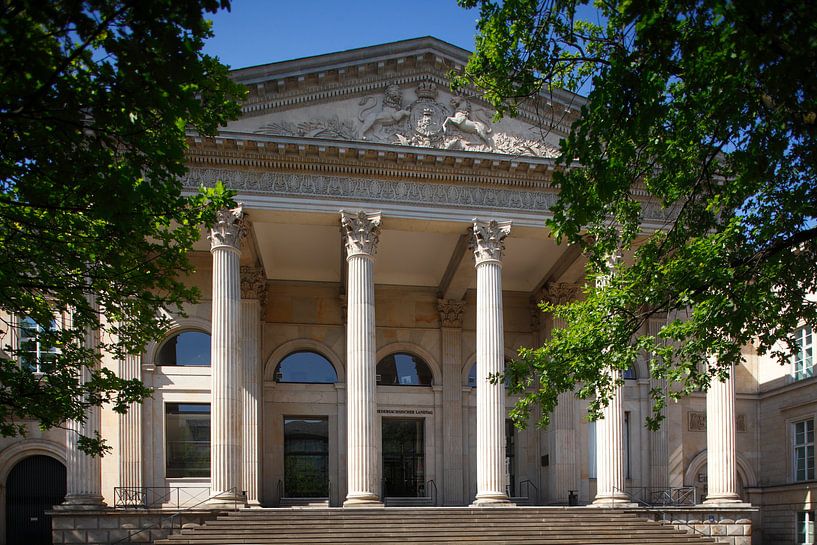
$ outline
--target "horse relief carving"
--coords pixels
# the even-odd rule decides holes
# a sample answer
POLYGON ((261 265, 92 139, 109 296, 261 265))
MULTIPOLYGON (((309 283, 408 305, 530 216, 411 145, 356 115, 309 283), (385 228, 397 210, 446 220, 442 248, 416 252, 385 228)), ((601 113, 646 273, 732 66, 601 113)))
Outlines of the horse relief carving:
POLYGON ((442 132, 448 134, 453 126, 463 133, 475 135, 490 148, 494 148, 493 143, 489 134, 493 131, 487 124, 481 121, 470 119, 472 114, 470 102, 460 97, 453 97, 450 102, 451 106, 454 111, 453 115, 446 118, 442 124, 442 132))

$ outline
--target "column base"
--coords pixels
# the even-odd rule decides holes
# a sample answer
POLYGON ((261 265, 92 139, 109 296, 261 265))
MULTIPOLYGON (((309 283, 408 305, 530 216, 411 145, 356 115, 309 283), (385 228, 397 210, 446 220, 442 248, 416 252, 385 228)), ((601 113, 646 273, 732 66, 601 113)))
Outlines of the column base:
POLYGON ((348 495, 343 504, 343 508, 380 508, 384 507, 384 504, 376 494, 357 494, 355 495, 348 495))
POLYGON ((634 502, 627 496, 623 494, 615 494, 607 496, 597 496, 595 500, 589 506, 600 507, 625 508, 633 508, 638 507, 638 503, 634 502))
POLYGON ((752 505, 746 502, 745 502, 737 495, 730 494, 728 495, 709 497, 708 495, 707 499, 702 502, 703 505, 717 507, 717 506, 736 507, 749 507, 752 505))
POLYGON ((72 496, 67 496, 63 503, 52 507, 56 510, 64 510, 68 511, 73 510, 106 510, 110 508, 105 502, 103 496, 99 495, 70 495, 72 496))
POLYGON ((483 493, 476 496, 474 501, 469 507, 516 507, 515 503, 511 502, 507 494, 501 493, 483 493))
POLYGON ((202 507, 206 509, 219 510, 224 510, 242 508, 247 506, 246 496, 242 494, 236 494, 227 490, 226 492, 219 493, 205 502, 202 507))

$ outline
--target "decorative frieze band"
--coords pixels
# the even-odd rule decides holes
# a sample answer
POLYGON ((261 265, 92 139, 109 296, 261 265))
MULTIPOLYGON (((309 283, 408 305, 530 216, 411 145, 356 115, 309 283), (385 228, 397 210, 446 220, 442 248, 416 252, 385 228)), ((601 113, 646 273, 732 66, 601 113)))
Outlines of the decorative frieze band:
POLYGON ((440 317, 441 327, 461 328, 463 323, 464 302, 447 299, 438 299, 437 307, 440 317))

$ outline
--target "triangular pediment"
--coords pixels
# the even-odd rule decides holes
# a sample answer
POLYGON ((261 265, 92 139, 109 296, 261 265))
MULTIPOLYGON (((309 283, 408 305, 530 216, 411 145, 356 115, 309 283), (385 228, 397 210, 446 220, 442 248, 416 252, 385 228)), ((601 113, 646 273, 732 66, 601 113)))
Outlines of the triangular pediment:
POLYGON ((260 135, 378 143, 449 150, 497 153, 521 156, 556 157, 560 140, 578 111, 580 97, 567 93, 554 94, 522 109, 518 117, 493 121, 494 112, 473 89, 457 96, 449 90, 448 73, 463 68, 468 58, 468 52, 434 38, 421 38, 405 41, 238 70, 232 73, 234 78, 248 87, 249 93, 240 119, 230 123, 224 131, 260 135))

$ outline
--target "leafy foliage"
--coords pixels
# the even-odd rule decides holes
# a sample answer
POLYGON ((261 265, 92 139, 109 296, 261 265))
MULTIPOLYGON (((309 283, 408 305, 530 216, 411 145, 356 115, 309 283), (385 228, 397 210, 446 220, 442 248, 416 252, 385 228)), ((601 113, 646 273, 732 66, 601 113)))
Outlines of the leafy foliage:
MULTIPOLYGON (((755 2, 597 0, 594 7, 576 0, 459 0, 464 7, 481 7, 475 53, 454 85, 476 84, 501 115, 514 114, 524 101, 559 87, 577 91, 583 84, 593 85, 579 117, 561 144, 560 169, 553 178, 561 193, 548 225, 557 240, 581 245, 588 258, 589 283, 583 300, 557 307, 543 303, 542 308, 567 321, 542 347, 522 350, 519 361, 508 371, 520 392, 531 386, 513 413, 520 422, 527 418, 531 405, 542 404, 546 422, 559 394, 579 385, 578 396, 591 399, 591 415, 598 416, 615 383, 609 369, 624 370, 648 353, 651 377, 671 383, 670 398, 707 387, 712 377, 723 378, 748 344, 785 362, 794 346, 793 331, 802 321, 817 326, 817 172, 817 31, 811 2, 792 0, 759 0, 755 2), (661 226, 644 222, 644 204, 659 203, 672 219, 661 226), (664 317, 664 325, 657 334, 649 334, 648 319, 664 317), (609 276, 608 259, 621 250, 625 255, 609 276), (595 288, 594 281, 604 278, 604 288, 595 288)), ((657 385, 651 426, 658 426, 667 393, 657 385)))
MULTIPOLYGON (((0 435, 24 434, 26 419, 36 419, 44 429, 62 425, 66 419, 83 420, 86 406, 109 403, 120 412, 151 393, 137 380, 123 380, 99 365, 102 350, 118 358, 141 352, 146 343, 157 338, 168 325, 159 308, 181 311, 181 305, 195 299, 197 293, 178 279, 192 269, 186 255, 199 236, 201 225, 212 221, 216 208, 231 204, 230 194, 220 185, 193 196, 182 196, 180 178, 185 171, 186 128, 212 135, 219 125, 239 114, 240 87, 228 80, 226 67, 200 51, 211 30, 202 13, 230 7, 226 0, 58 0, 54 1, 14 0, 0 5, 0 248, 0 314, 4 315, 6 346, 24 316, 46 326, 57 316, 59 328, 44 327, 27 346, 7 346, 0 362, 0 435), (58 352, 39 361, 41 374, 17 364, 19 356, 37 342, 58 352)), ((89 453, 101 453, 106 447, 98 437, 83 437, 80 444, 89 453)))

